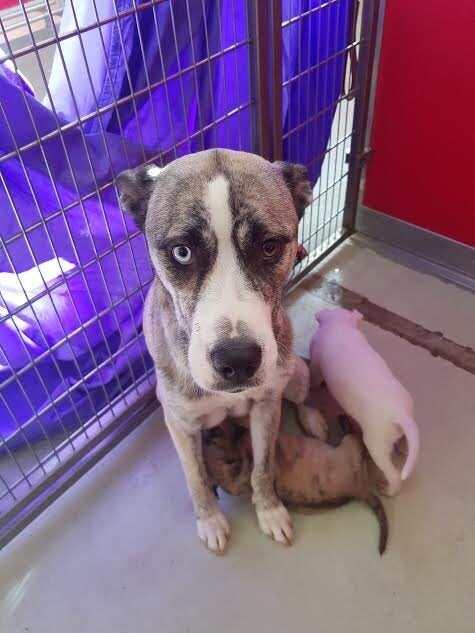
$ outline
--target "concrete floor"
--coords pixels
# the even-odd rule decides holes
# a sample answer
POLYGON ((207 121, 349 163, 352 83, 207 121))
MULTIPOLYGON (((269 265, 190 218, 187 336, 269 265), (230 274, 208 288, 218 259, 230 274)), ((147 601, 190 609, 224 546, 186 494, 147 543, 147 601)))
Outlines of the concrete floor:
MULTIPOLYGON (((369 339, 415 396, 422 446, 418 468, 397 498, 385 501, 390 527, 388 551, 381 559, 377 551, 377 525, 370 511, 357 503, 313 516, 294 515, 295 545, 289 550, 269 541, 260 533, 250 503, 223 497, 222 504, 232 523, 232 538, 228 553, 220 559, 207 552, 198 540, 179 463, 158 413, 150 418, 0 553, 0 631, 7 633, 135 633, 266 632, 285 631, 339 633, 376 631, 414 633, 475 632, 475 497, 473 493, 475 469, 475 376, 375 325, 363 324, 369 339)), ((392 262, 355 241, 344 246, 319 270, 329 278, 426 328, 443 333, 456 344, 475 346, 475 295, 392 262)), ((296 330, 298 351, 304 354, 314 326, 313 313, 324 303, 316 278, 308 278, 304 288, 297 289, 287 298, 296 330)))

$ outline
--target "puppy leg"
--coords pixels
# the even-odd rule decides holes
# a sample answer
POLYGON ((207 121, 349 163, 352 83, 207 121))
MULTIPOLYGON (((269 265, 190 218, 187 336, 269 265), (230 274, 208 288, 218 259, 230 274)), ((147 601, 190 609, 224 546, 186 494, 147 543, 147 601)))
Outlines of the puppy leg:
POLYGON ((296 404, 302 404, 308 395, 310 384, 310 371, 306 362, 300 357, 296 355, 293 373, 290 378, 283 392, 283 397, 287 400, 296 404))
POLYGON ((326 421, 322 414, 315 408, 307 406, 304 404, 299 404, 298 407, 299 422, 305 432, 308 436, 316 438, 323 441, 327 441, 328 431, 328 426, 326 421))
POLYGON ((260 528, 268 536, 280 543, 288 545, 292 544, 293 535, 290 517, 286 509, 276 495, 274 485, 274 459, 276 438, 280 424, 281 408, 281 398, 274 395, 269 399, 255 403, 250 412, 250 425, 254 464, 251 476, 252 493, 260 528))
POLYGON ((381 438, 376 438, 364 436, 364 442, 372 459, 376 465, 383 473, 388 484, 382 486, 381 493, 390 496, 394 496, 399 490, 401 486, 401 478, 400 473, 393 463, 391 458, 393 445, 391 442, 387 445, 382 442, 381 438))
POLYGON ((165 416, 166 422, 181 462, 194 508, 196 518, 199 537, 210 550, 216 553, 223 553, 226 547, 229 538, 230 530, 229 524, 226 518, 219 508, 215 497, 209 483, 202 455, 202 440, 201 431, 191 434, 186 433, 175 423, 165 416))
POLYGON ((308 396, 310 385, 310 371, 306 362, 300 357, 296 355, 293 373, 283 393, 283 397, 297 405, 300 424, 307 435, 323 440, 326 440, 328 432, 327 423, 321 414, 316 408, 307 406, 304 403, 308 396))

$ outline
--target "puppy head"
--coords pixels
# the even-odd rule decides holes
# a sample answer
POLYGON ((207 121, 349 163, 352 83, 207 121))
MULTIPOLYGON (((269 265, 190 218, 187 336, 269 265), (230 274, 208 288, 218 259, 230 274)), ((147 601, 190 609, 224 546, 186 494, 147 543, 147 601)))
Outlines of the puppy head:
POLYGON ((283 163, 270 163, 256 155, 226 150, 209 150, 177 159, 162 169, 154 166, 146 166, 124 172, 117 179, 121 206, 133 215, 138 226, 144 230, 155 272, 173 299, 177 322, 188 337, 188 359, 190 371, 196 383, 205 390, 237 392, 263 384, 270 380, 280 357, 291 350, 279 350, 276 335, 282 324, 281 302, 283 287, 295 260, 297 245, 297 224, 305 208, 311 202, 311 189, 305 167, 283 163))
POLYGON ((349 325, 353 327, 358 327, 359 322, 363 317, 359 311, 355 310, 348 310, 340 308, 334 309, 323 309, 316 314, 316 319, 320 325, 327 325, 331 324, 340 325, 349 325))

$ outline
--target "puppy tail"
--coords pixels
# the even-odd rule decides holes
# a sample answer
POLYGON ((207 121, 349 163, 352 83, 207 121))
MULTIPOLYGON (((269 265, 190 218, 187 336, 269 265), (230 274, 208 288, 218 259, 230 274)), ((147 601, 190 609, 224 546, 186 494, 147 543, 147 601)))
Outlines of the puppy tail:
POLYGON ((387 516, 383 505, 378 496, 374 494, 370 494, 365 500, 370 507, 372 509, 378 520, 380 531, 378 548, 380 555, 383 555, 386 549, 388 537, 388 532, 389 530, 387 516))
POLYGON ((413 419, 408 417, 398 421, 407 439, 408 447, 408 455, 401 472, 401 479, 406 481, 413 469, 417 460, 419 452, 420 442, 418 427, 413 419))

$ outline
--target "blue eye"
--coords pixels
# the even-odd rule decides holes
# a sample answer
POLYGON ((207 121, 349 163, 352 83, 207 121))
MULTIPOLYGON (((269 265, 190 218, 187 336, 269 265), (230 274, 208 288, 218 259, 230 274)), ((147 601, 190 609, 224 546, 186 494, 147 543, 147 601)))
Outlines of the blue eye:
POLYGON ((191 250, 187 247, 183 245, 177 245, 172 250, 172 254, 175 260, 182 265, 186 265, 190 263, 192 258, 192 254, 191 250))

